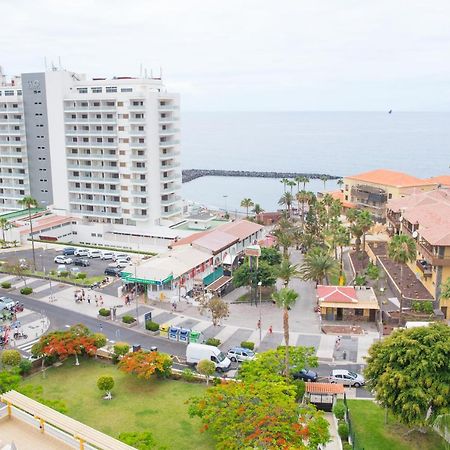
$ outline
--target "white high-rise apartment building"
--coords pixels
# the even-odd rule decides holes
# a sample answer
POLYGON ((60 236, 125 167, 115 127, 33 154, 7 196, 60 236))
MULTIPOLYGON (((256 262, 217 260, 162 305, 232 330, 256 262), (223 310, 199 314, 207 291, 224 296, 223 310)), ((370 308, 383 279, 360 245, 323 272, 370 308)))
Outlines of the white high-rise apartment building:
POLYGON ((179 96, 167 93, 160 79, 121 77, 110 79, 88 79, 83 75, 57 70, 43 73, 26 73, 7 82, 3 75, 0 79, 0 211, 9 211, 21 208, 16 202, 25 195, 31 195, 42 204, 62 213, 83 219, 84 223, 92 222, 133 226, 141 228, 176 220, 181 213, 181 176, 179 142, 179 96))

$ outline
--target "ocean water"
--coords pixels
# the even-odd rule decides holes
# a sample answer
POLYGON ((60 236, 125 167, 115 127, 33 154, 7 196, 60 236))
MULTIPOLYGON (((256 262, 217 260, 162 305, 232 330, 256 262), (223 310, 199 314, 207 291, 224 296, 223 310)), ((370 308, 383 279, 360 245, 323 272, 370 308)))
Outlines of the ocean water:
MULTIPOLYGON (((406 172, 419 177, 427 177, 449 173, 450 155, 450 113, 418 112, 394 112, 390 114, 382 112, 183 112, 181 118, 182 140, 182 168, 189 168, 265 170, 325 173, 340 176, 354 174, 378 168, 387 168, 406 172)), ((214 206, 232 211, 239 210, 241 198, 250 197, 268 211, 279 207, 277 203, 283 192, 283 187, 279 180, 267 179, 220 177, 204 177, 182 185, 184 198, 206 205, 214 206)), ((323 183, 319 180, 312 180, 306 188, 313 191, 323 190, 323 183)), ((325 188, 330 189, 337 185, 333 182, 328 182, 325 188)))

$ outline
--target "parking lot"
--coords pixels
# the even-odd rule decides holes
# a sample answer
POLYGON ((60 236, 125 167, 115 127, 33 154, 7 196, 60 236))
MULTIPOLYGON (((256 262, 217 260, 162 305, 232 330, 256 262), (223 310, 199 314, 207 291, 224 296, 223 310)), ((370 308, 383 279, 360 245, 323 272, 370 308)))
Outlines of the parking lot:
MULTIPOLYGON (((59 264, 54 262, 54 258, 58 255, 62 255, 65 247, 60 246, 57 248, 49 248, 37 247, 35 248, 36 270, 42 272, 49 272, 52 270, 57 270, 59 264)), ((90 265, 86 267, 78 266, 74 266, 79 268, 80 272, 86 273, 88 278, 95 276, 104 275, 104 271, 107 266, 114 262, 111 260, 104 260, 97 258, 79 257, 82 259, 86 259, 89 261, 90 265)), ((13 250, 9 252, 4 252, 0 254, 0 261, 11 264, 17 264, 22 259, 28 261, 30 268, 32 265, 33 258, 31 249, 24 250, 13 250)), ((73 263, 65 266, 69 269, 75 265, 73 263)), ((68 258, 74 259, 79 258, 72 255, 68 258)), ((134 255, 130 255, 132 260, 135 258, 134 255)))

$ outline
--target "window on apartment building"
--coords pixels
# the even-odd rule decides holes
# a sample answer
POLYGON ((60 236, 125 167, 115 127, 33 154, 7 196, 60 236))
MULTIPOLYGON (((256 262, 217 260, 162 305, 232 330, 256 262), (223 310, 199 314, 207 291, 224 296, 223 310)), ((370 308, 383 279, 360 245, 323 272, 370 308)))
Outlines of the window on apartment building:
POLYGON ((113 114, 107 114, 106 117, 108 119, 113 119, 113 114))
POLYGON ((81 107, 88 107, 88 102, 81 102, 81 107))
POLYGON ((117 87, 106 87, 106 92, 109 93, 116 93, 117 91, 117 87))
POLYGON ((128 187, 126 186, 121 186, 121 190, 126 191, 128 191, 128 187))
POLYGON ((115 207, 111 207, 111 212, 113 213, 117 213, 117 208, 115 207))
POLYGON ((121 92, 133 92, 133 89, 131 88, 121 88, 121 92))
POLYGON ((101 190, 105 189, 105 185, 103 184, 99 184, 99 189, 101 190))
POLYGON ((87 93, 88 91, 88 89, 86 88, 77 88, 78 93, 83 94, 87 93))
POLYGON ((144 156, 145 155, 145 151, 141 150, 140 150, 137 152, 138 156, 144 156))
POLYGON ((123 213, 125 214, 129 214, 130 212, 130 210, 128 209, 123 209, 123 213))
POLYGON ((77 182, 76 181, 75 186, 76 188, 80 188, 81 186, 81 184, 77 182))
POLYGON ((145 180, 146 179, 146 175, 145 174, 141 174, 139 179, 141 180, 145 180))
POLYGON ((140 203, 144 204, 148 203, 147 202, 146 198, 141 198, 140 200, 142 201, 140 203))
POLYGON ((24 180, 19 180, 19 183, 17 184, 23 185, 24 184, 24 180))
POLYGON ((120 138, 119 141, 119 143, 129 143, 129 139, 127 138, 120 138))
POLYGON ((83 137, 82 140, 82 142, 87 143, 89 142, 89 138, 87 137, 83 137))
POLYGON ((119 126, 118 129, 118 131, 125 131, 125 127, 123 126, 119 126))
POLYGON ((102 118, 101 114, 97 114, 95 115, 96 119, 101 119, 102 118))
POLYGON ((146 216, 147 214, 147 210, 143 209, 142 208, 141 213, 142 216, 146 216))
POLYGON ((76 137, 72 137, 72 142, 77 142, 78 140, 78 138, 76 137))
POLYGON ((138 131, 144 131, 144 126, 138 126, 138 131))
POLYGON ((93 102, 93 106, 96 107, 100 107, 100 102, 93 102))
POLYGON ((100 87, 93 87, 92 89, 91 87, 91 92, 94 93, 102 93, 102 88, 100 87))
POLYGON ((24 195, 25 193, 25 191, 23 190, 19 190, 20 195, 24 195))
POLYGON ((76 119, 76 114, 72 114, 71 117, 71 119, 76 119))
POLYGON ((122 174, 122 178, 125 179, 130 179, 130 175, 128 174, 122 174))
POLYGON ((141 186, 140 189, 141 192, 146 192, 146 187, 145 186, 141 186))
POLYGON ((120 162, 120 167, 125 167, 128 165, 124 162, 120 162))
POLYGON ((103 138, 99 137, 97 138, 96 139, 97 144, 98 143, 102 143, 103 142, 103 138))
POLYGON ((141 143, 145 143, 145 139, 143 138, 139 138, 138 142, 141 143))
POLYGON ((120 101, 118 103, 117 101, 117 106, 122 107, 124 106, 124 103, 120 101))
POLYGON ((113 198, 112 198, 114 202, 119 202, 120 201, 120 197, 118 196, 113 196, 113 198))
POLYGON ((14 95, 14 91, 12 90, 5 90, 4 93, 5 96, 12 96, 14 95))
POLYGON ((115 102, 111 101, 107 101, 106 104, 106 106, 110 107, 114 107, 115 106, 115 102))
POLYGON ((108 126, 106 127, 107 131, 114 131, 114 127, 112 126, 108 126))
POLYGON ((87 189, 88 189, 92 188, 92 184, 90 183, 86 183, 85 185, 87 189))
POLYGON ((114 138, 107 138, 107 142, 110 143, 114 143, 114 138))
POLYGON ((88 119, 88 115, 86 114, 82 114, 81 117, 83 119, 88 119))
POLYGON ((142 119, 144 118, 144 114, 140 113, 136 114, 135 113, 135 118, 138 119, 142 119))
POLYGON ((127 153, 123 150, 120 150, 119 153, 119 155, 123 155, 122 156, 126 154, 127 153))
POLYGON ((110 190, 116 190, 116 186, 115 185, 111 185, 109 186, 110 190))

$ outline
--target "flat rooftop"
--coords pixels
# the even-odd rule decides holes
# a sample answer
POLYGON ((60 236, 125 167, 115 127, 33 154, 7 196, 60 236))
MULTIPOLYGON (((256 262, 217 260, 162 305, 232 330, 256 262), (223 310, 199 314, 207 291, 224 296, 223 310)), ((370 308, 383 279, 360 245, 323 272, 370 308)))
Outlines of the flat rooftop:
POLYGON ((5 417, 0 420, 0 448, 13 442, 18 449, 49 450, 57 450, 72 449, 72 447, 60 440, 46 434, 42 434, 38 429, 16 418, 11 418, 5 417))

